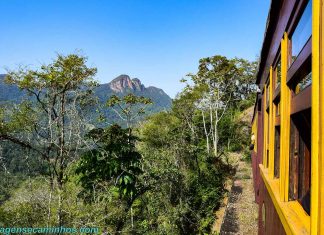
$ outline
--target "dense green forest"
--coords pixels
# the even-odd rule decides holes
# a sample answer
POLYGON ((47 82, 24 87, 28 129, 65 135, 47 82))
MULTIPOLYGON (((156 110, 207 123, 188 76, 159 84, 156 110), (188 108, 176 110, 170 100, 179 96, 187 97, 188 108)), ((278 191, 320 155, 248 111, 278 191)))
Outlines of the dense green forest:
POLYGON ((231 59, 221 56, 208 57, 200 60, 197 73, 187 75, 181 82, 186 83, 185 87, 173 101, 171 109, 140 119, 150 107, 153 100, 130 93, 122 97, 112 96, 101 106, 94 92, 97 85, 93 79, 98 69, 86 66, 87 58, 76 54, 60 55, 51 63, 35 70, 21 69, 7 72, 6 82, 17 86, 33 99, 24 99, 19 103, 2 103, 0 109, 0 227, 97 227, 108 234, 210 234, 215 217, 214 212, 218 209, 226 191, 224 187, 225 181, 236 172, 227 160, 227 152, 240 151, 246 154, 249 143, 249 127, 238 118, 241 112, 253 104, 255 97, 254 75, 256 68, 256 63, 237 58, 231 59), (114 125, 105 114, 107 110, 113 110, 121 121, 114 125), (98 113, 94 121, 88 113, 94 110, 98 113))

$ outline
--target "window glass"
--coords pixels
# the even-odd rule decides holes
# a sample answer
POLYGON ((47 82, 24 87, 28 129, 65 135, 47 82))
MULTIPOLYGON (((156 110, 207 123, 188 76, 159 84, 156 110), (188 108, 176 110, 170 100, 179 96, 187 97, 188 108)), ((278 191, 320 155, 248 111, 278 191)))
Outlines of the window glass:
POLYGON ((310 193, 311 171, 311 108, 306 110, 298 113, 291 116, 290 140, 289 175, 289 200, 297 200, 303 207, 306 212, 310 215, 310 193))
POLYGON ((291 38, 291 51, 292 55, 291 56, 292 62, 294 61, 312 34, 312 1, 310 0, 307 5, 305 9, 291 38))
POLYGON ((279 102, 276 106, 276 116, 279 116, 280 114, 280 100, 279 102))
POLYGON ((275 127, 275 140, 274 161, 274 174, 275 178, 279 178, 280 174, 280 126, 276 126, 278 127, 275 127))
POLYGON ((281 58, 279 58, 279 60, 275 69, 276 83, 274 84, 276 84, 275 88, 279 87, 281 82, 281 58))
POLYGON ((299 93, 310 85, 311 85, 312 81, 312 74, 311 72, 307 74, 304 78, 300 80, 298 84, 296 86, 294 90, 295 94, 298 94, 299 93))

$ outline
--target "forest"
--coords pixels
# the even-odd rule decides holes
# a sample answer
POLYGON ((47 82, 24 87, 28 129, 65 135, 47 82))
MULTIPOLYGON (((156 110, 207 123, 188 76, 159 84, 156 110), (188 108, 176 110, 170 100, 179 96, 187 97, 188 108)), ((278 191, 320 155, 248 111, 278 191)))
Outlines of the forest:
POLYGON ((15 102, 0 102, 0 227, 67 227, 78 228, 82 227, 97 228, 104 234, 212 234, 212 226, 215 220, 215 212, 219 209, 222 200, 227 191, 224 186, 227 179, 235 175, 235 168, 228 160, 228 152, 240 152, 245 160, 249 162, 250 126, 239 118, 242 112, 254 104, 256 89, 254 82, 257 63, 238 58, 228 58, 218 55, 200 59, 196 73, 188 73, 181 81, 186 87, 172 100, 172 107, 168 110, 152 114, 147 112, 153 100, 130 93, 122 97, 113 95, 101 105, 93 91, 98 85, 95 79, 97 68, 87 66, 87 57, 78 54, 58 55, 52 62, 35 69, 30 69, 23 67, 8 71, 5 79, 8 84, 16 85, 28 94, 28 98, 15 102), (119 123, 112 123, 105 115, 108 109, 120 118, 119 123))

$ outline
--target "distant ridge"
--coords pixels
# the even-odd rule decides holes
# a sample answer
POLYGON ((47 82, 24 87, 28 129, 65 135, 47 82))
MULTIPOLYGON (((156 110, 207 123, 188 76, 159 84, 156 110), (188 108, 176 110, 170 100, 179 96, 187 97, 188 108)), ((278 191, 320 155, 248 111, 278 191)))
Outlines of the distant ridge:
POLYGON ((18 101, 22 99, 25 95, 25 93, 15 85, 12 85, 5 83, 5 78, 6 74, 0 74, 0 102, 9 101, 18 101))
MULTIPOLYGON (((114 79, 108 83, 102 84, 95 88, 95 94, 99 99, 100 103, 104 104, 110 96, 115 95, 122 97, 128 93, 132 93, 138 96, 143 96, 152 100, 153 104, 149 106, 147 110, 147 114, 151 114, 165 110, 169 110, 171 108, 172 100, 162 89, 153 86, 145 87, 142 83, 139 78, 131 78, 127 75, 123 74, 114 79)), ((4 82, 6 74, 0 74, 0 103, 11 101, 18 102, 27 94, 20 89, 15 85, 11 85, 4 82)), ((109 118, 113 120, 117 120, 118 118, 114 113, 107 111, 106 114, 109 118)))
POLYGON ((153 102, 151 109, 152 112, 157 112, 163 110, 167 110, 171 108, 172 100, 162 89, 153 86, 145 87, 140 80, 141 79, 135 78, 131 79, 128 75, 122 74, 111 81, 111 82, 103 84, 96 88, 95 93, 101 101, 107 100, 110 96, 114 94, 121 97, 129 93, 132 93, 139 96, 143 96, 151 99, 153 102))

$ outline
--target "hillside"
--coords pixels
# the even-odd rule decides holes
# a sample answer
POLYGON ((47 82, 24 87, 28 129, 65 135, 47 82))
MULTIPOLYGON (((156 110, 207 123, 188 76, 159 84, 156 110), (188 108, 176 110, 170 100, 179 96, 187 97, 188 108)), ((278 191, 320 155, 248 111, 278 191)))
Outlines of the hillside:
MULTIPOLYGON (((171 108, 172 100, 163 90, 152 86, 145 87, 137 77, 132 79, 127 75, 120 75, 108 83, 102 84, 95 88, 95 94, 99 99, 100 104, 104 104, 109 97, 113 95, 116 95, 121 97, 129 93, 132 93, 138 96, 143 96, 152 100, 153 104, 149 106, 147 110, 147 114, 151 114, 159 112, 163 110, 168 110, 171 108)), ((0 102, 4 102, 11 101, 17 102, 21 100, 26 94, 16 86, 7 84, 4 82, 5 74, 0 74, 0 102)), ((111 122, 118 122, 119 120, 115 113, 105 109, 105 114, 111 122)))
MULTIPOLYGON (((86 90, 85 84, 95 75, 97 70, 86 66, 86 57, 73 54, 59 57, 52 64, 43 67, 28 80, 21 84, 29 88, 38 87, 47 93, 41 96, 44 102, 16 107, 13 100, 22 98, 25 94, 16 87, 2 83, 1 91, 4 98, 0 104, 0 227, 62 228, 98 228, 96 234, 165 234, 169 235, 194 234, 213 234, 219 231, 223 234, 255 234, 255 226, 242 227, 247 224, 255 224, 251 168, 245 160, 250 159, 250 128, 249 117, 253 108, 243 111, 254 99, 254 91, 246 76, 254 76, 253 65, 244 60, 230 59, 218 55, 200 60, 197 74, 188 77, 188 84, 173 101, 159 88, 145 86, 139 79, 121 75, 107 83, 96 86, 94 92, 100 102, 93 103, 93 99, 83 99, 91 92, 81 92, 76 86, 86 90), (118 99, 130 93, 150 98, 154 103, 145 114, 158 113, 145 117, 145 122, 135 118, 143 112, 141 104, 135 105, 137 100, 150 104, 147 99, 139 99, 129 96, 125 99, 118 99), (224 220, 216 213, 221 207, 229 189, 224 187, 233 178, 233 187, 228 196, 228 206, 223 208, 224 220), (123 124, 109 106, 125 112, 128 130, 112 123, 123 124), (48 83, 44 78, 51 78, 56 84, 48 83), (231 78, 243 78, 239 82, 231 78), (216 105, 226 101, 227 105, 216 105), (105 101, 113 96, 110 102, 105 101), (250 75, 245 71, 252 71, 250 75)), ((27 96, 28 101, 32 101, 32 96, 27 96)), ((64 233, 60 230, 51 233, 64 233)))
POLYGON ((5 77, 5 74, 0 74, 0 102, 7 101, 18 101, 24 96, 24 92, 20 90, 17 86, 13 85, 6 84, 4 81, 5 77))

